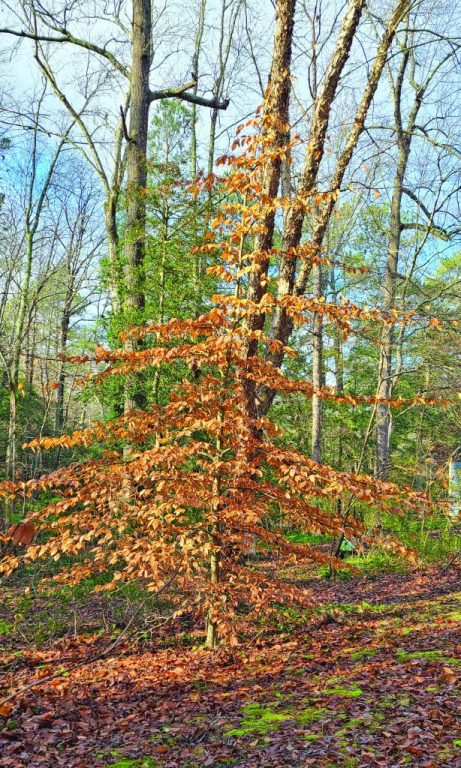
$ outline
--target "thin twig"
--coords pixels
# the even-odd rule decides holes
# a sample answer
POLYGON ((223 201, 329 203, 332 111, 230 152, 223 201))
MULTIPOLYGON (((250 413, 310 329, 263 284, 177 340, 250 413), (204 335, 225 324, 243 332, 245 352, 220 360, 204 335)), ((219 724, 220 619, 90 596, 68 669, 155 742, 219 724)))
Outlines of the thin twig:
MULTIPOLYGON (((21 694, 32 688, 68 674, 78 668, 87 664, 93 663, 100 660, 112 652, 120 643, 145 605, 148 598, 146 598, 138 607, 118 637, 105 649, 100 653, 88 659, 84 659, 76 663, 67 669, 61 669, 50 675, 34 680, 0 700, 0 708, 7 703, 21 694)), ((177 576, 178 568, 173 575, 155 594, 156 597, 163 593, 172 583, 177 576)))

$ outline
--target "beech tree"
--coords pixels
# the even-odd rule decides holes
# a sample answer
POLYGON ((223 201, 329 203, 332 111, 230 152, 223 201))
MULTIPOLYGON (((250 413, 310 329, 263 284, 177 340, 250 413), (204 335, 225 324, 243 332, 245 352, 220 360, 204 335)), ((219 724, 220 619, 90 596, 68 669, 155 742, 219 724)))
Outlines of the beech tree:
MULTIPOLYGON (((157 323, 131 329, 129 336, 143 341, 144 349, 99 347, 91 361, 103 368, 91 378, 96 381, 173 364, 189 372, 171 392, 169 403, 131 411, 110 422, 56 438, 40 438, 29 443, 31 449, 82 446, 104 441, 102 456, 62 468, 45 477, 16 485, 4 482, 0 487, 2 497, 24 499, 46 490, 59 497, 3 536, 29 544, 22 553, 7 554, 0 567, 7 575, 21 563, 47 557, 59 560, 64 554, 76 557, 73 565, 65 567, 56 578, 72 584, 94 572, 107 568, 109 580, 103 588, 110 589, 123 580, 141 579, 153 592, 174 583, 172 598, 179 611, 191 606, 206 619, 206 646, 213 650, 220 639, 235 643, 239 626, 258 613, 267 613, 279 602, 309 603, 309 594, 287 583, 260 573, 246 557, 254 536, 259 546, 284 552, 294 563, 310 559, 340 567, 342 562, 307 545, 292 543, 286 536, 287 524, 303 530, 351 536, 364 534, 363 523, 337 514, 335 500, 349 494, 381 511, 397 505, 409 509, 429 502, 425 495, 375 480, 368 476, 338 471, 282 446, 280 432, 272 421, 254 414, 247 383, 274 388, 282 394, 298 392, 309 398, 314 394, 338 403, 377 403, 377 399, 339 395, 329 386, 316 391, 310 382, 289 377, 261 355, 247 356, 250 342, 274 352, 281 346, 258 327, 259 314, 271 315, 282 306, 296 324, 320 309, 348 334, 356 322, 405 322, 397 315, 391 319, 379 310, 367 310, 351 305, 326 305, 314 297, 278 298, 267 293, 258 302, 244 297, 245 281, 259 268, 260 252, 251 248, 269 212, 292 208, 286 198, 261 196, 261 171, 274 153, 270 125, 278 117, 264 107, 261 116, 240 127, 236 145, 244 148, 238 155, 219 159, 230 170, 217 181, 231 199, 221 206, 202 248, 219 256, 219 263, 209 270, 230 289, 214 297, 212 309, 198 318, 157 323), (37 529, 38 541, 30 543, 37 529)), ((276 149, 281 159, 297 140, 276 149)), ((383 545, 404 552, 398 543, 382 539, 383 545)), ((75 363, 90 362, 89 356, 72 358, 75 363)))

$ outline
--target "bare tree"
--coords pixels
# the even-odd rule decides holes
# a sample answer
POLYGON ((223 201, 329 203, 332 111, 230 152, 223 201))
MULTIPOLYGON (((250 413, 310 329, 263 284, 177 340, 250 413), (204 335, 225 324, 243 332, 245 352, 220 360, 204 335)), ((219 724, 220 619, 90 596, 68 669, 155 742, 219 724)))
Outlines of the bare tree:
MULTIPOLYGON (((445 238, 453 236, 453 232, 447 233, 442 226, 437 226, 437 200, 434 210, 430 210, 406 181, 409 169, 410 155, 418 122, 426 97, 430 92, 436 78, 451 65, 459 49, 459 45, 449 40, 432 40, 432 46, 436 46, 438 54, 426 73, 418 64, 417 43, 412 27, 418 26, 417 12, 409 21, 400 41, 401 57, 396 73, 389 66, 389 82, 393 103, 394 133, 397 153, 390 208, 389 235, 382 298, 384 310, 389 314, 396 308, 402 231, 414 229, 425 234, 425 240, 429 234, 445 238), (403 220, 403 202, 406 197, 416 205, 417 220, 422 215, 424 221, 409 222, 403 220), (405 87, 409 86, 413 95, 408 106, 405 87)), ((402 366, 394 370, 395 356, 397 352, 394 325, 385 325, 381 331, 377 395, 383 399, 390 399, 402 366)), ((375 476, 384 480, 388 475, 390 463, 391 415, 389 405, 379 402, 376 413, 376 445, 375 476)), ((426 41, 431 32, 427 30, 424 35, 426 41)), ((417 261, 413 260, 412 272, 417 261)), ((402 331, 398 338, 402 341, 402 331)))

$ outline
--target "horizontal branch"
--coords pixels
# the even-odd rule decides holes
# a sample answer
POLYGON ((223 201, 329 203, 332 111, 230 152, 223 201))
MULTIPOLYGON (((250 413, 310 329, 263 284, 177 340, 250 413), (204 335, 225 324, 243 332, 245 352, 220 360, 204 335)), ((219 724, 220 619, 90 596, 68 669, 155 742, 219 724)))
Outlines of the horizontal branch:
POLYGON ((402 230, 409 230, 420 231, 426 233, 428 233, 445 241, 448 241, 452 235, 441 229, 430 224, 426 225, 418 223, 404 223, 400 226, 402 230))
POLYGON ((214 98, 206 98, 187 92, 196 86, 197 82, 195 78, 187 83, 179 86, 150 92, 150 101, 162 100, 169 98, 178 98, 184 101, 198 105, 220 110, 226 110, 229 105, 229 99, 221 100, 214 98))

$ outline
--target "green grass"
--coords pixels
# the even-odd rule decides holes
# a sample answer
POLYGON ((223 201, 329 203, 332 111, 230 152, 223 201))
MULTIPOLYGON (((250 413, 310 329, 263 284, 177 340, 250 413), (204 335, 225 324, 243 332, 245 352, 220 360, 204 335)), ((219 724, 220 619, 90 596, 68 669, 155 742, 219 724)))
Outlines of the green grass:
POLYGON ((294 543, 301 544, 319 544, 326 543, 332 541, 332 536, 314 534, 301 531, 291 531, 285 535, 286 539, 294 543))

